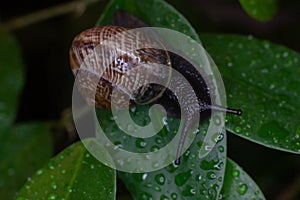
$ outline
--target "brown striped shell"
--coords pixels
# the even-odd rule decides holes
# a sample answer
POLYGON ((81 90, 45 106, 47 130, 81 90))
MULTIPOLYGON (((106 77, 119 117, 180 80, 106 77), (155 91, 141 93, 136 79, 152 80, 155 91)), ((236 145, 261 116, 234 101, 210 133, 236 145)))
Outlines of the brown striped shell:
POLYGON ((165 87, 155 84, 149 83, 149 80, 162 79, 166 86, 170 78, 171 72, 170 68, 171 64, 168 53, 164 49, 163 45, 156 39, 145 34, 137 32, 133 32, 125 28, 116 26, 105 26, 101 27, 95 27, 84 31, 74 38, 70 51, 70 62, 71 68, 79 83, 79 89, 89 104, 93 104, 97 107, 111 109, 112 94, 113 88, 122 91, 122 94, 118 94, 117 101, 113 103, 119 108, 126 108, 128 105, 128 98, 136 103, 143 104, 149 103, 160 97, 164 91, 165 87), (160 48, 152 48, 157 45, 160 48), (162 68, 161 64, 167 67, 162 68))

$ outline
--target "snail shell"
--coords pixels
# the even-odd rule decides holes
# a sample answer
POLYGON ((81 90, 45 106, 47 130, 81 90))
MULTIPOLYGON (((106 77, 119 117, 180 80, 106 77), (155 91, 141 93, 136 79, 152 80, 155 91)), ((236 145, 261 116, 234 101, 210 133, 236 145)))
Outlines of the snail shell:
POLYGON ((128 32, 127 28, 116 26, 105 26, 101 27, 95 27, 84 31, 75 37, 70 48, 70 63, 72 71, 76 75, 79 82, 79 90, 86 99, 89 104, 93 104, 97 107, 111 109, 112 98, 111 96, 114 88, 123 92, 116 98, 118 102, 114 102, 115 106, 120 109, 128 107, 128 102, 126 96, 130 98, 132 105, 132 101, 139 104, 146 104, 152 102, 161 97, 166 88, 161 85, 149 83, 148 80, 159 79, 164 81, 165 85, 167 85, 171 75, 171 62, 167 51, 165 51, 163 46, 158 40, 139 32, 128 32), (154 44, 160 48, 152 48, 154 44), (161 65, 167 66, 162 69, 161 65))

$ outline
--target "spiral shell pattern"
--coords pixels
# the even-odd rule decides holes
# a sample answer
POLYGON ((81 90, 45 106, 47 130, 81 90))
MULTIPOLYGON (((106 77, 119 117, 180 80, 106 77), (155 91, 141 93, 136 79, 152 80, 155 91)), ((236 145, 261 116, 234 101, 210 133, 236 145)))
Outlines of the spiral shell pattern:
POLYGON ((115 102, 120 109, 125 108, 128 104, 125 95, 128 95, 132 101, 141 104, 145 104, 153 101, 160 97, 164 91, 165 87, 147 82, 147 80, 152 80, 156 78, 165 80, 166 84, 169 80, 171 75, 171 70, 167 68, 171 67, 169 56, 163 45, 155 38, 143 33, 128 34, 126 28, 115 26, 102 26, 89 29, 84 31, 75 37, 70 48, 70 63, 72 71, 79 79, 79 87, 80 91, 89 104, 93 104, 98 107, 110 109, 111 105, 111 97, 113 89, 117 89, 123 92, 118 98, 118 102, 115 102), (161 48, 158 49, 149 47, 154 43, 161 48), (162 69, 160 65, 166 65, 167 67, 162 69), (148 49, 144 47, 150 44, 148 49), (127 73, 132 70, 134 73, 127 73))

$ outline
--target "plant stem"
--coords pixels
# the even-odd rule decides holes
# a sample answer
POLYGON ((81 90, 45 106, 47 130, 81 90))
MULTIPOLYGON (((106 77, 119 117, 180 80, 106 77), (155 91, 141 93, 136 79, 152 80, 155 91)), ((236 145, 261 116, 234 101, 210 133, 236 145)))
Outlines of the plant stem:
POLYGON ((54 17, 61 15, 62 15, 73 12, 77 13, 81 13, 80 14, 84 12, 86 7, 91 4, 96 2, 99 0, 77 0, 75 1, 56 6, 48 8, 28 14, 23 16, 17 17, 16 18, 3 23, 0 22, 0 30, 5 30, 9 31, 19 29, 39 22, 54 17))

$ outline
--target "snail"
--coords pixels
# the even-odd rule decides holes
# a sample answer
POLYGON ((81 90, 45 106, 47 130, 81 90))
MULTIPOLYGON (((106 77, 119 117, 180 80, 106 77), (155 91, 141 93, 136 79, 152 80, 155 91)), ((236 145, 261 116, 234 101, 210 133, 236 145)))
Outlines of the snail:
MULTIPOLYGON (((180 164, 180 156, 183 150, 183 146, 188 129, 192 122, 192 117, 195 112, 199 112, 202 120, 210 115, 211 110, 215 110, 238 115, 242 115, 242 110, 226 108, 211 104, 211 93, 212 89, 208 86, 204 79, 197 69, 189 62, 180 56, 172 52, 165 50, 163 45, 158 41, 139 35, 129 35, 119 41, 112 43, 116 46, 123 42, 125 46, 131 42, 125 40, 141 40, 139 42, 144 44, 148 42, 155 43, 160 49, 148 48, 138 49, 131 52, 111 53, 111 51, 105 52, 101 46, 102 40, 107 40, 115 35, 126 31, 128 28, 113 25, 111 26, 104 26, 94 27, 84 31, 75 37, 70 48, 70 62, 71 68, 75 76, 79 76, 79 88, 86 100, 99 108, 111 109, 111 97, 113 89, 118 89, 123 91, 124 95, 128 95, 130 100, 130 105, 135 104, 144 104, 157 103, 162 105, 166 110, 168 116, 180 118, 180 106, 174 93, 167 88, 159 85, 145 82, 146 79, 157 76, 167 85, 170 80, 170 68, 174 68, 178 71, 188 80, 196 94, 199 105, 198 110, 188 109, 189 116, 181 134, 176 157, 175 164, 180 164), (124 73, 133 68, 137 71, 134 75, 133 79, 123 77, 124 73), (93 60, 89 62, 95 65, 87 66, 88 70, 79 70, 82 64, 88 60, 93 60), (163 71, 156 65, 157 63, 167 66, 163 71), (94 75, 101 72, 101 79, 94 75), (132 90, 133 85, 141 85, 132 90), (142 80, 135 78, 143 76, 142 80), (100 53, 99 57, 94 55, 100 53), (147 64, 150 64, 151 68, 149 68, 147 64)), ((120 96, 114 104, 118 105, 119 109, 125 108, 128 102, 124 96, 120 96)))

